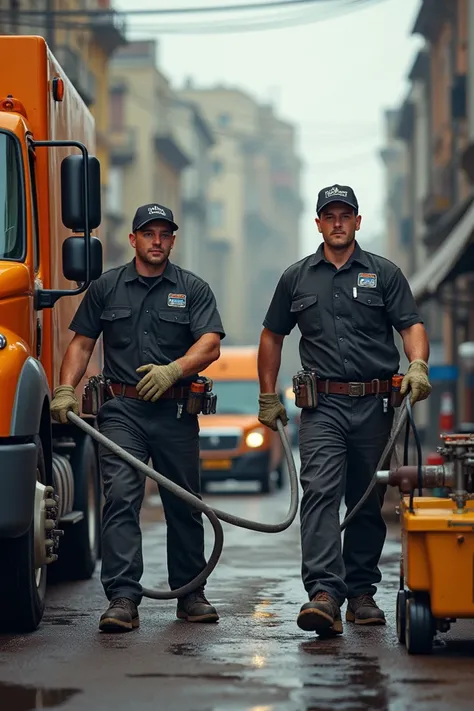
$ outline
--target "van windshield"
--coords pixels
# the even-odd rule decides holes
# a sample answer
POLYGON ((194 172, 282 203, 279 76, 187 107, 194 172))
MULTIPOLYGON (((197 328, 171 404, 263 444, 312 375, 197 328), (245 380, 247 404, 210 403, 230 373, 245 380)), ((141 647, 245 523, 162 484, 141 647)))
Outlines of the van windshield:
POLYGON ((258 381, 239 381, 214 381, 213 391, 217 396, 217 414, 230 414, 257 415, 258 411, 258 407, 259 385, 258 381))
POLYGON ((22 260, 24 253, 24 239, 22 227, 22 213, 21 168, 19 162, 19 155, 15 139, 10 135, 0 132, 0 260, 22 260))

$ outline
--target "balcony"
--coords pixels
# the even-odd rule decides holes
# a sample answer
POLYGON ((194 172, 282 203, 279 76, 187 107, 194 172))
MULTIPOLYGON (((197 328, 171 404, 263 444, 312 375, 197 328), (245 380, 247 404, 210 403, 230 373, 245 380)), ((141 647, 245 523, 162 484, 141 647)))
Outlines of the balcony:
POLYGON ((97 94, 97 84, 95 76, 90 71, 79 53, 67 46, 63 45, 57 47, 55 53, 56 57, 62 68, 78 92, 85 103, 89 107, 95 103, 97 94))
POLYGON ((180 172, 185 168, 191 165, 191 161, 178 144, 175 138, 170 134, 159 134, 155 136, 155 150, 166 163, 176 171, 180 172))
POLYGON ((424 221, 429 227, 436 222, 453 206, 453 167, 448 163, 447 165, 436 167, 433 172, 433 181, 432 188, 423 202, 422 208, 424 221))
POLYGON ((110 155, 112 164, 118 166, 122 166, 133 162, 137 153, 137 138, 135 128, 130 127, 126 127, 122 129, 110 129, 109 136, 110 155))
POLYGON ((105 11, 95 13, 91 19, 90 27, 96 42, 105 52, 109 56, 113 54, 118 47, 127 44, 126 33, 126 19, 118 13, 113 8, 105 11))

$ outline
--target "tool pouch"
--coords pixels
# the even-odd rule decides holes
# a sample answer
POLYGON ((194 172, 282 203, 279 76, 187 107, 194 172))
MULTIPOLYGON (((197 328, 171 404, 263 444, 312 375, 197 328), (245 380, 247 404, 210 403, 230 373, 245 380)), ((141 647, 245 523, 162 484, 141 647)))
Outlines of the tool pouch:
POLYGON ((317 382, 318 378, 314 371, 300 370, 292 378, 293 386, 293 391, 295 394, 295 405, 300 408, 309 409, 315 409, 318 404, 317 382))
POLYGON ((403 397, 400 391, 401 385, 404 375, 402 374, 395 374, 392 378, 390 397, 390 403, 392 407, 397 408, 401 406, 403 399, 403 397))
POLYGON ((85 414, 96 416, 104 403, 113 396, 113 394, 110 388, 110 382, 103 377, 102 373, 97 376, 91 376, 85 386, 82 398, 82 412, 85 414))
POLYGON ((217 396, 212 392, 213 382, 210 378, 200 376, 191 386, 186 405, 186 410, 189 414, 196 415, 201 413, 204 414, 215 414, 216 410, 217 396))

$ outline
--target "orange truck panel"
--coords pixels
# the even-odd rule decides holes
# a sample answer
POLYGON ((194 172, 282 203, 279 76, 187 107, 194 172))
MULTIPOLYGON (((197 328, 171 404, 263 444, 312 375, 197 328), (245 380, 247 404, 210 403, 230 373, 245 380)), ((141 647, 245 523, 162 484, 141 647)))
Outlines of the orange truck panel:
MULTIPOLYGON (((0 66, 9 68, 0 73, 0 101, 11 95, 24 109, 24 114, 0 110, 0 131, 12 133, 20 142, 23 160, 27 223, 26 227, 27 251, 24 264, 0 261, 0 328, 11 329, 14 334, 13 343, 23 343, 29 356, 37 357, 37 324, 42 328, 40 361, 44 369, 51 391, 59 382, 59 371, 62 359, 73 334, 67 329, 83 295, 62 297, 53 308, 36 312, 34 308, 35 283, 43 288, 75 289, 77 284, 66 281, 62 273, 62 242, 71 234, 61 222, 61 203, 60 172, 62 158, 78 150, 70 147, 38 147, 32 159, 35 169, 35 182, 29 168, 28 140, 76 140, 85 144, 92 156, 95 152, 95 130, 93 118, 74 87, 51 53, 42 37, 26 36, 0 36, 0 66), (36 190, 37 197, 39 240, 39 268, 35 273, 33 261, 35 235, 32 194, 36 190), (65 88, 63 100, 57 102, 53 96, 52 83, 55 77, 61 77, 65 88), (13 299, 13 282, 21 288, 13 299)), ((24 349, 13 347, 0 358, 0 374, 2 378, 2 403, 0 407, 0 436, 9 436, 14 394, 14 382, 6 385, 2 374, 20 372, 24 349)), ((85 379, 90 375, 101 371, 101 354, 97 346, 86 374, 77 391, 81 395, 85 379)))

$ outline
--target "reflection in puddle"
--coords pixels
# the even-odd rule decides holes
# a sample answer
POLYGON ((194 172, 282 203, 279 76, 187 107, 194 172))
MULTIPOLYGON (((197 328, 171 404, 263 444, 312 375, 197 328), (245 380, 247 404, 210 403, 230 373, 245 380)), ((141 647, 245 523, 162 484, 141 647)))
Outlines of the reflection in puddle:
POLYGON ((4 682, 0 682, 0 708, 9 711, 32 711, 36 709, 43 709, 52 708, 58 706, 80 692, 80 689, 47 689, 11 684, 4 682))

